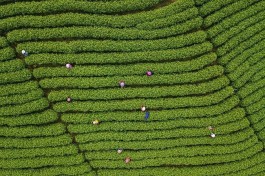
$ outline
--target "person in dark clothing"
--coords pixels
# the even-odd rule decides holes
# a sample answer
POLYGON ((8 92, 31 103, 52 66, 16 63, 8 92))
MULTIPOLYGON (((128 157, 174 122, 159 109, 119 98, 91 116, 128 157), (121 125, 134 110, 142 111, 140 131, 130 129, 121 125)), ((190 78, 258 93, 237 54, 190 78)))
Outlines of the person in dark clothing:
POLYGON ((149 120, 148 119, 150 115, 150 112, 146 112, 145 115, 145 120, 149 120))

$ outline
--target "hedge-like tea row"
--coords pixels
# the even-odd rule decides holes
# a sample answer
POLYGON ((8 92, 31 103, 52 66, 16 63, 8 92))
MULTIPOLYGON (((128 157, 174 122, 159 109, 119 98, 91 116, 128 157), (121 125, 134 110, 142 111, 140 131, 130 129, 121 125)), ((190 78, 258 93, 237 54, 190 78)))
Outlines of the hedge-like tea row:
POLYGON ((203 4, 200 8, 200 15, 202 15, 204 17, 215 12, 216 11, 217 11, 226 6, 229 4, 230 4, 236 1, 237 0, 210 0, 212 1, 208 1, 208 2, 203 4))
POLYGON ((43 95, 43 90, 39 89, 35 89, 37 90, 34 90, 25 94, 12 95, 10 96, 0 97, 0 106, 13 105, 23 104, 29 102, 42 98, 44 94, 43 95))
MULTIPOLYGON (((203 55, 195 59, 205 64, 211 63, 216 60, 216 53, 212 53, 201 55, 205 53, 211 51, 213 46, 210 42, 204 42, 200 44, 196 44, 183 48, 173 49, 154 51, 132 52, 120 53, 99 53, 67 54, 32 54, 25 58, 25 62, 29 65, 34 65, 34 64, 38 65, 47 64, 61 64, 65 65, 65 63, 88 64, 97 64, 117 63, 140 62, 149 62, 154 61, 152 62, 163 61, 177 61, 186 60, 195 56, 203 55)), ((195 63, 189 67, 196 68, 195 63)))
POLYGON ((178 23, 180 23, 198 16, 198 9, 195 7, 191 7, 193 8, 188 8, 188 9, 182 12, 170 15, 163 18, 154 19, 154 20, 141 23, 137 24, 135 27, 139 29, 148 30, 152 30, 156 29, 163 28, 175 25, 178 23))
POLYGON ((227 76, 231 81, 235 81, 236 80, 240 77, 247 71, 250 69, 250 65, 248 61, 246 61, 233 70, 230 74, 226 69, 224 70, 228 72, 227 76))
POLYGON ((262 79, 258 81, 253 83, 249 83, 247 84, 238 91, 238 95, 242 98, 244 98, 250 94, 261 88, 265 86, 265 79, 262 79))
MULTIPOLYGON (((143 86, 147 87, 153 85, 171 85, 187 83, 194 83, 199 82, 194 79, 194 78, 190 76, 192 74, 185 74, 185 73, 181 75, 177 74, 171 75, 162 75, 150 78, 147 78, 145 75, 141 76, 123 76, 101 77, 68 77, 48 78, 42 79, 39 83, 42 88, 98 88, 108 88, 119 87, 118 82, 122 80, 126 81, 126 85, 129 87, 132 86, 143 86), (178 76, 180 77, 175 77, 178 76), (187 76, 189 77, 184 77, 187 76)), ((206 80, 211 78, 216 77, 221 74, 222 70, 222 68, 218 66, 219 67, 214 67, 216 68, 215 73, 210 73, 208 72, 206 76, 206 80)), ((205 80, 205 76, 198 80, 205 80)))
POLYGON ((264 79, 265 75, 265 71, 263 68, 262 70, 258 72, 252 77, 251 81, 254 82, 258 81, 262 79, 264 79))
POLYGON ((34 113, 26 115, 22 115, 18 117, 0 117, 0 125, 16 126, 31 125, 39 125, 54 122, 58 119, 57 113, 55 111, 51 110, 49 110, 39 113, 34 113))
MULTIPOLYGON (((215 126, 220 124, 225 123, 236 121, 244 117, 246 112, 241 108, 235 108, 227 112, 223 112, 222 114, 218 115, 209 116, 209 118, 201 118, 201 116, 185 116, 185 114, 181 114, 179 110, 170 110, 152 111, 152 118, 150 119, 151 123, 155 125, 159 123, 166 124, 166 121, 174 122, 182 122, 180 123, 173 123, 174 125, 191 126, 195 126, 194 124, 201 127, 209 126, 210 123, 215 126)), ((76 124, 90 124, 95 119, 100 119, 103 123, 96 129, 105 129, 107 125, 114 121, 118 124, 122 122, 127 125, 127 122, 134 123, 141 122, 143 121, 143 117, 141 112, 111 112, 107 113, 97 113, 93 114, 81 113, 72 113, 62 114, 62 120, 67 123, 76 124), (126 116, 126 118, 123 117, 126 116)), ((141 126, 145 126, 149 123, 145 124, 141 124, 141 126)), ((93 126, 87 126, 93 129, 93 126)))
POLYGON ((51 124, 53 125, 40 126, 36 126, 18 127, 1 127, 0 130, 0 136, 11 137, 28 137, 47 136, 54 136, 62 134, 66 133, 65 132, 65 128, 63 124, 51 124))
POLYGON ((215 37, 219 34, 228 30, 232 27, 236 25, 240 22, 252 16, 256 16, 259 12, 264 11, 265 2, 264 1, 260 1, 250 6, 245 9, 243 9, 239 12, 232 15, 228 18, 226 18, 221 21, 208 29, 207 32, 210 38, 214 38, 215 37))
POLYGON ((250 66, 255 64, 264 58, 260 55, 265 52, 263 51, 264 47, 261 47, 265 44, 265 40, 261 40, 263 41, 258 42, 250 48, 244 51, 239 55, 233 58, 226 66, 225 70, 229 73, 234 71, 243 63, 247 61, 249 65, 250 66))
POLYGON ((96 102, 88 101, 76 101, 71 103, 65 102, 56 103, 53 107, 55 111, 59 112, 76 111, 86 112, 88 111, 95 112, 99 111, 126 110, 126 111, 130 110, 132 111, 139 108, 143 103, 151 109, 155 109, 168 108, 168 109, 177 108, 191 107, 206 106, 217 104, 222 101, 234 94, 234 89, 231 87, 227 87, 215 93, 205 96, 191 97, 169 98, 163 98, 149 99, 145 100, 145 98, 134 99, 128 100, 124 100, 102 101, 94 101, 96 102))
POLYGON ((242 42, 255 35, 260 32, 264 30, 265 26, 265 20, 263 20, 248 28, 243 31, 232 38, 223 45, 217 49, 217 52, 216 52, 218 56, 222 56, 224 55, 240 44, 242 42))
MULTIPOLYGON (((201 57, 192 60, 184 61, 167 62, 161 63, 140 63, 121 65, 106 65, 96 66, 92 65, 82 66, 77 65, 70 71, 64 67, 41 67, 33 69, 33 74, 35 78, 63 77, 68 76, 113 76, 122 75, 126 76, 131 75, 138 75, 145 74, 147 69, 151 69, 155 74, 176 73, 180 73, 198 70, 202 69, 215 61, 215 57, 214 53, 209 55, 204 55, 201 57)), ((202 72, 201 70, 197 72, 202 72)))
POLYGON ((265 129, 263 129, 257 133, 257 135, 259 138, 260 139, 264 142, 265 140, 265 129))
POLYGON ((255 176, 263 176, 264 174, 265 173, 261 171, 264 171, 264 162, 260 162, 262 163, 258 163, 252 167, 244 168, 243 168, 237 172, 235 172, 231 174, 228 175, 232 176, 245 175, 249 175, 253 174, 251 175, 255 174, 255 176))
MULTIPOLYGON (((230 121, 238 121, 245 117, 244 114, 236 114, 236 116, 228 120, 229 119, 224 119, 224 117, 228 118, 228 114, 223 114, 216 117, 220 120, 218 121, 211 118, 209 119, 205 119, 201 120, 197 118, 176 120, 158 121, 154 122, 152 118, 150 118, 149 123, 143 123, 143 118, 142 116, 141 121, 133 122, 108 122, 102 121, 100 126, 98 127, 91 126, 91 123, 93 119, 90 119, 83 124, 76 124, 72 125, 72 124, 68 125, 69 132, 70 131, 76 133, 82 133, 87 132, 85 133, 98 132, 113 131, 117 132, 126 131, 141 131, 162 130, 166 130, 180 128, 184 128, 188 127, 190 128, 195 127, 199 128, 199 127, 203 128, 207 128, 209 124, 213 125, 218 128, 219 128, 219 126, 230 121), (200 125, 196 125, 199 124, 195 122, 200 122, 200 125)), ((156 117, 154 118, 159 118, 159 116, 157 116, 158 112, 152 112, 152 116, 156 117)), ((140 114, 135 117, 139 119, 140 114)))
POLYGON ((218 35, 214 38, 213 38, 212 42, 217 46, 219 46, 223 44, 228 41, 228 40, 236 35, 241 32, 245 30, 250 26, 251 26, 257 23, 262 23, 262 21, 265 17, 265 11, 261 11, 263 12, 259 12, 257 15, 251 16, 251 17, 244 20, 238 24, 236 26, 232 27, 226 31, 218 35))
POLYGON ((179 147, 160 150, 152 150, 146 151, 136 150, 132 150, 124 149, 124 152, 119 155, 113 150, 107 151, 103 151, 87 152, 85 153, 86 157, 90 159, 91 160, 101 160, 107 159, 112 160, 121 160, 127 156, 125 155, 130 155, 131 158, 139 160, 143 160, 149 158, 155 158, 160 157, 162 158, 182 156, 189 157, 194 156, 217 155, 234 153, 238 152, 243 151, 248 148, 252 147, 256 144, 258 143, 257 138, 253 137, 251 137, 245 141, 238 143, 230 145, 222 146, 224 145, 217 145, 209 146, 205 145, 201 146, 188 146, 190 147, 184 146, 179 147))
POLYGON ((37 168, 47 166, 68 166, 80 164, 84 162, 84 159, 81 153, 77 155, 64 156, 48 157, 40 157, 32 158, 12 159, 0 159, 0 168, 3 169, 10 169, 15 168, 13 169, 24 168, 37 168))
POLYGON ((100 111, 123 110, 134 110, 138 107, 143 103, 151 109, 167 108, 171 109, 172 108, 195 107, 202 106, 208 106, 212 105, 217 104, 227 98, 234 94, 234 90, 231 86, 226 88, 222 90, 206 96, 192 96, 188 97, 166 98, 160 98, 144 100, 147 98, 143 98, 124 100, 101 101, 77 101, 65 106, 65 103, 58 103, 54 104, 54 110, 62 110, 63 112, 67 111, 68 106, 70 110, 76 110, 85 112, 89 109, 91 111, 100 111))
POLYGON ((257 123, 263 119, 263 115, 265 111, 264 107, 263 109, 262 109, 259 111, 252 114, 248 116, 249 121, 253 124, 257 123))
MULTIPOLYGON (((246 159, 235 162, 231 162, 227 163, 201 166, 193 167, 186 166, 180 168, 168 167, 151 167, 143 169, 142 168, 138 169, 131 169, 133 170, 124 167, 123 169, 106 169, 98 170, 98 174, 101 176, 113 176, 120 175, 133 176, 141 174, 150 175, 161 175, 174 176, 178 175, 187 176, 193 175, 202 176, 209 176, 213 173, 221 175, 231 174, 230 173, 238 171, 245 168, 253 167, 260 163, 264 162, 264 158, 265 156, 264 152, 260 152, 250 156, 246 159)), ((210 160, 212 159, 207 159, 210 160)))
POLYGON ((260 100, 245 108, 247 113, 250 114, 252 114, 262 109, 263 108, 265 108, 265 98, 264 98, 260 100))
MULTIPOLYGON (((262 59, 263 59, 263 57, 265 53, 265 51, 263 49, 262 47, 262 49, 254 54, 249 58, 248 57, 248 62, 252 65, 256 64, 257 63, 262 59)), ((263 41, 258 43, 257 44, 263 45, 263 41)))
POLYGON ((93 51, 101 52, 114 51, 127 52, 138 51, 155 50, 172 49, 179 48, 190 45, 204 42, 206 38, 206 33, 202 31, 198 31, 190 34, 182 35, 176 37, 172 37, 164 39, 154 40, 150 41, 148 40, 120 41, 116 41, 106 40, 102 41, 96 40, 84 40, 65 42, 34 42, 18 44, 17 47, 17 51, 26 50, 30 53, 42 53, 49 52, 54 53, 52 52, 65 53, 73 53, 93 51))
MULTIPOLYGON (((155 72, 158 74, 155 79, 150 78, 150 79, 145 76, 145 72, 143 71, 141 76, 138 76, 138 74, 134 76, 129 74, 125 76, 95 77, 76 77, 78 78, 73 77, 65 78, 67 80, 78 81, 86 81, 86 83, 90 83, 92 88, 93 87, 103 87, 116 86, 121 79, 126 80, 129 86, 130 85, 144 85, 153 84, 151 85, 157 84, 166 83, 175 78, 174 82, 172 81, 171 85, 174 83, 176 84, 191 83, 201 82, 212 78, 221 77, 223 72, 223 68, 219 66, 211 66, 197 72, 191 72, 179 74, 163 74, 159 75, 159 71, 155 72), (105 84, 100 84, 101 82, 105 82, 105 84)), ((62 78, 49 78, 51 79, 46 79, 42 80, 40 84, 43 85, 43 82, 50 80, 56 80, 56 79, 60 80, 62 78)), ((78 75, 73 75, 76 76, 80 76, 78 75)), ((84 75, 79 75, 82 76, 86 76, 84 75)), ((117 75, 119 75, 118 72, 117 75)), ((95 75, 98 76, 100 75, 95 75)))
POLYGON ((185 0, 185 3, 181 0, 163 8, 143 13, 137 13, 130 15, 122 15, 118 16, 108 15, 83 14, 77 13, 70 13, 56 14, 43 16, 39 16, 29 15, 13 17, 4 19, 0 21, 0 30, 9 31, 13 29, 21 28, 34 27, 52 27, 80 25, 95 26, 105 26, 117 28, 133 27, 140 23, 143 23, 147 21, 150 21, 172 15, 185 10, 189 8, 193 7, 194 3, 193 0, 185 0), (127 22, 130 21, 130 23, 127 22))
POLYGON ((0 116, 12 116, 26 114, 31 113, 42 110, 48 107, 49 105, 49 103, 47 99, 46 98, 42 98, 31 102, 25 103, 21 105, 12 106, 8 106, 0 107, 0 116))
POLYGON ((0 37, 0 49, 1 49, 8 46, 8 41, 7 43, 6 37, 0 37))
POLYGON ((246 84, 249 80, 251 80, 254 74, 262 70, 264 70, 265 66, 265 60, 263 60, 258 63, 252 66, 251 69, 244 73, 241 77, 234 81, 233 86, 237 88, 239 88, 246 84))
POLYGON ((234 58, 239 55, 246 50, 252 47, 257 43, 261 41, 265 38, 265 30, 261 32, 248 39, 241 43, 232 50, 232 51, 221 57, 220 58, 219 60, 220 64, 224 65, 228 63, 228 62, 234 58))
POLYGON ((32 75, 31 76, 31 72, 27 69, 22 69, 24 70, 14 71, 16 72, 4 73, 0 73, 0 84, 14 83, 18 82, 22 82, 28 80, 30 80, 32 75))
POLYGON ((204 26, 207 27, 208 27, 220 21, 225 18, 234 14, 241 10, 246 8, 259 1, 260 0, 240 0, 242 1, 237 1, 234 3, 228 6, 223 8, 216 12, 210 15, 204 19, 204 26))
POLYGON ((1 172, 6 175, 13 175, 11 174, 22 176, 36 176, 36 174, 39 176, 45 176, 64 175, 73 175, 87 173, 83 176, 96 176, 96 174, 95 173, 91 171, 91 169, 90 165, 86 163, 84 163, 80 164, 71 166, 61 166, 55 167, 57 166, 49 167, 45 167, 37 169, 1 169, 1 172))
POLYGON ((48 137, 41 137, 23 138, 6 137, 2 137, 0 138, 1 144, 0 142, 0 147, 5 148, 27 148, 46 147, 50 147, 61 146, 65 145, 72 144, 72 140, 70 135, 66 134, 63 134, 63 135, 48 137))
MULTIPOLYGON (((144 0, 146 1, 138 0, 134 0, 134 2, 128 0, 108 2, 91 2, 81 1, 61 0, 54 1, 50 1, 32 2, 24 2, 20 3, 20 2, 3 6, 0 6, 0 18, 20 15, 39 14, 49 14, 66 12, 73 11, 78 11, 86 13, 91 13, 98 14, 105 13, 103 14, 119 13, 138 10, 143 10, 147 8, 151 7, 161 2, 163 0, 144 0)), ((185 3, 185 0, 180 2, 185 3)))
POLYGON ((14 58, 15 56, 15 52, 13 48, 9 47, 4 47, 6 48, 0 49, 0 62, 10 60, 14 58))
POLYGON ((249 106, 249 105, 258 101, 264 97, 265 95, 265 87, 261 88, 248 96, 241 100, 243 101, 240 102, 241 106, 245 106, 243 107, 249 106))
MULTIPOLYGON (((168 130, 136 131, 138 132, 132 131, 126 131, 125 135, 124 132, 125 131, 119 132, 110 131, 112 132, 107 131, 100 132, 94 133, 88 133, 90 132, 85 130, 87 129, 80 128, 79 129, 77 125, 77 129, 68 129, 73 133, 82 133, 77 135, 76 136, 76 141, 81 143, 97 141, 117 141, 121 140, 126 141, 143 141, 153 139, 159 139, 176 138, 199 137, 208 136, 209 134, 209 129, 208 131, 205 127, 203 128, 176 128, 168 130)), ((216 134, 220 136, 224 134, 231 133, 237 131, 242 130, 246 128, 250 125, 249 121, 245 119, 242 120, 223 125, 218 127, 217 131, 216 129, 216 134)))
POLYGON ((237 153, 222 155, 210 155, 206 156, 184 157, 176 157, 160 158, 156 158, 141 160, 135 160, 128 165, 122 164, 125 162, 122 160, 94 160, 90 161, 91 166, 94 168, 99 168, 97 169, 106 168, 111 169, 128 168, 126 169, 135 168, 143 168, 153 166, 157 166, 169 164, 178 165, 196 165, 200 166, 204 165, 221 163, 232 162, 240 160, 247 159, 252 156, 256 154, 261 152, 263 149, 263 145, 260 143, 253 147, 241 152, 237 153))
POLYGON ((63 156, 77 154, 78 152, 77 147, 73 145, 66 145, 68 146, 51 147, 41 148, 23 149, 0 149, 1 154, 0 159, 12 159, 25 158, 42 157, 59 156, 63 156))
POLYGON ((172 148, 180 146, 184 146, 205 145, 229 145, 238 143, 244 141, 252 136, 258 140, 257 136, 254 133, 252 128, 249 127, 245 129, 237 132, 232 135, 231 134, 225 135, 219 135, 217 139, 216 137, 214 140, 208 136, 200 137, 179 138, 163 139, 156 139, 140 141, 99 141, 93 142, 91 141, 87 143, 79 143, 79 146, 82 151, 91 151, 110 150, 114 150, 118 148, 122 148, 135 150, 146 149, 161 149, 159 150, 165 149, 172 148))
POLYGON ((9 60, 11 61, 1 62, 0 63, 0 74, 6 72, 4 73, 12 72, 16 71, 21 70, 26 67, 24 65, 24 64, 22 60, 9 60))
POLYGON ((77 39, 84 39, 88 38, 122 40, 133 40, 140 39, 147 40, 163 38, 169 37, 185 33, 191 30, 197 29, 201 26, 202 22, 202 18, 198 17, 197 18, 189 20, 180 24, 176 24, 172 26, 166 28, 149 31, 145 30, 133 29, 117 29, 102 27, 74 27, 56 28, 34 29, 28 29, 16 30, 9 32, 6 39, 10 42, 36 41, 58 38, 67 39, 72 38, 77 39))
POLYGON ((21 94, 26 93, 33 90, 38 89, 38 83, 35 81, 28 81, 28 82, 13 84, 4 85, 0 85, 0 96, 4 96, 16 94, 21 94))
POLYGON ((258 132, 262 130, 263 130, 263 129, 265 126, 265 119, 263 119, 258 122, 252 125, 254 130, 257 132, 258 130, 258 132))
MULTIPOLYGON (((217 84, 212 84, 215 82, 208 82, 196 85, 192 85, 170 86, 151 87, 139 88, 132 88, 121 91, 118 89, 95 90, 78 90, 80 89, 69 90, 51 91, 48 96, 50 102, 60 101, 64 101, 67 97, 71 97, 73 101, 78 100, 105 100, 118 99, 122 99, 129 98, 127 99, 136 98, 148 98, 146 97, 153 98, 173 96, 179 96, 196 95, 210 93, 219 89, 223 88, 228 85, 228 82, 224 82, 217 84), (207 87, 207 85, 211 86, 213 87, 207 87)), ((221 80, 226 81, 225 79, 218 79, 216 82, 221 80)))

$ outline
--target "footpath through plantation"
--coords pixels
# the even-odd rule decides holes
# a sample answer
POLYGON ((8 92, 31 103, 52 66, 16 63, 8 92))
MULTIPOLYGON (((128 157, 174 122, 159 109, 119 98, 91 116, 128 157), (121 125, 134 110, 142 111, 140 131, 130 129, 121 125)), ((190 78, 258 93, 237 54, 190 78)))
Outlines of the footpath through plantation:
POLYGON ((265 171, 265 51, 265 0, 50 0, 26 1, 1 0, 0 5, 0 176, 153 176, 265 176, 265 171))

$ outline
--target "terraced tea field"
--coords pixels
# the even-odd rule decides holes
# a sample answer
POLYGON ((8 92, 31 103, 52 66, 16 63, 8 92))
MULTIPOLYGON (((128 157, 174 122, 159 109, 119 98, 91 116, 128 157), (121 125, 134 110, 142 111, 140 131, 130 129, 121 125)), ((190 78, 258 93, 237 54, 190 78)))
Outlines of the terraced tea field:
POLYGON ((265 176, 265 56, 265 0, 35 0, 0 0, 0 176, 162 176, 265 176))

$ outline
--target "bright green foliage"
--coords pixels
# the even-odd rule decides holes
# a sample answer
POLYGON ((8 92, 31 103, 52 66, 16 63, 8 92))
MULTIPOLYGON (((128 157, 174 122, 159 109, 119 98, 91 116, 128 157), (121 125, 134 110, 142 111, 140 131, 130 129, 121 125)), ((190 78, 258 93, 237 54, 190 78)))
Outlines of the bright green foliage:
POLYGON ((217 55, 219 56, 223 56, 224 54, 229 53, 227 52, 231 50, 236 46, 237 46, 242 42, 256 34, 264 30, 265 26, 265 20, 264 20, 248 28, 241 33, 240 33, 232 38, 218 49, 217 51, 217 55))
POLYGON ((12 106, 5 106, 0 108, 0 116, 11 116, 24 114, 31 113, 42 110, 48 107, 49 105, 49 104, 46 98, 43 98, 36 100, 26 103, 20 105, 12 106))
POLYGON ((66 156, 47 157, 34 158, 12 159, 0 159, 0 167, 5 169, 18 168, 35 168, 47 166, 58 166, 63 165, 68 166, 80 164, 84 161, 83 156, 80 154, 79 154, 75 156, 74 155, 66 156))
POLYGON ((88 176, 96 176, 93 172, 89 171, 91 170, 91 168, 88 164, 84 163, 85 164, 81 164, 70 166, 65 166, 49 167, 45 167, 38 169, 2 169, 1 171, 2 173, 7 175, 14 174, 14 175, 16 174, 22 176, 36 176, 36 174, 39 176, 45 176, 64 175, 71 175, 82 174, 86 172, 89 172, 83 175, 88 176))
POLYGON ((140 175, 138 174, 165 175, 172 176, 179 175, 188 176, 192 175, 203 176, 208 176, 212 175, 212 173, 223 175, 240 170, 240 168, 251 167, 253 167, 258 164, 256 163, 260 163, 264 162, 264 158, 265 154, 263 152, 259 152, 261 153, 255 155, 249 159, 224 164, 216 165, 209 165, 197 167, 189 167, 185 166, 181 168, 163 167, 164 168, 158 167, 149 168, 141 169, 134 169, 133 171, 128 169, 121 169, 117 170, 113 169, 99 170, 99 174, 102 176, 113 176, 121 174, 125 174, 129 176, 140 175))
MULTIPOLYGON (((208 42, 203 42, 205 43, 197 44, 183 48, 163 50, 149 51, 140 52, 112 53, 96 53, 74 54, 34 54, 29 56, 25 58, 26 63, 29 65, 37 64, 35 65, 50 64, 61 64, 65 65, 65 63, 88 64, 104 64, 109 63, 113 64, 114 63, 143 62, 151 61, 155 62, 162 61, 172 61, 189 60, 187 59, 212 51, 212 45, 208 42)), ((205 64, 206 63, 213 62, 216 58, 216 54, 210 53, 211 54, 206 54, 196 59, 196 64, 186 64, 193 68, 197 66, 198 62, 205 64)), ((178 61, 176 64, 180 64, 178 61)), ((190 63, 189 61, 185 63, 190 63)))
POLYGON ((8 46, 8 45, 7 41, 5 37, 0 37, 0 49, 5 47, 8 46))
POLYGON ((163 28, 170 26, 172 26, 176 24, 177 23, 183 22, 186 20, 191 19, 197 16, 198 14, 198 9, 194 7, 192 8, 190 8, 182 12, 175 14, 170 15, 172 16, 167 16, 163 18, 154 19, 154 20, 141 23, 136 25, 136 28, 141 29, 147 30, 163 28))
POLYGON ((59 0, 55 1, 43 1, 39 2, 21 3, 17 3, 0 7, 0 16, 1 18, 5 17, 18 15, 21 14, 25 15, 32 14, 51 13, 58 12, 72 11, 76 10, 89 13, 113 13, 130 11, 137 10, 143 10, 148 7, 155 5, 161 1, 162 0, 144 0, 146 1, 138 0, 134 0, 134 2, 128 0, 109 2, 96 2, 98 3, 90 2, 77 1, 65 0, 59 0))
POLYGON ((71 140, 70 135, 64 134, 65 135, 46 137, 41 137, 25 138, 7 138, 1 137, 0 140, 1 141, 0 146, 3 148, 24 148, 51 147, 66 145, 71 144, 72 142, 72 138, 71 140))
POLYGON ((214 38, 212 41, 215 45, 219 46, 223 44, 231 38, 238 33, 243 31, 250 26, 255 24, 256 23, 261 23, 263 22, 259 20, 264 20, 265 12, 265 11, 261 11, 263 12, 260 12, 256 15, 246 19, 241 22, 235 26, 222 33, 214 38))
POLYGON ((258 0, 240 0, 242 1, 237 1, 234 3, 226 7, 225 7, 214 13, 205 18, 204 22, 204 26, 207 27, 208 27, 216 23, 224 18, 237 12, 245 8, 246 8, 254 3, 260 1, 258 0))
POLYGON ((0 95, 3 96, 15 94, 21 94, 26 93, 30 91, 38 88, 38 83, 34 81, 31 81, 27 82, 15 84, 3 85, 0 85, 0 95))
MULTIPOLYGON (((95 26, 105 26, 121 28, 126 27, 132 27, 138 24, 157 19, 166 17, 180 12, 194 6, 194 0, 179 0, 172 4, 160 9, 150 11, 143 13, 137 13, 130 15, 113 16, 109 15, 82 14, 74 13, 66 13, 43 16, 28 15, 20 17, 19 16, 10 18, 7 18, 0 21, 0 30, 8 30, 23 27, 48 27, 80 25, 95 26), (127 22, 130 21, 130 23, 127 22)), ((49 8, 53 8, 51 4, 49 4, 49 8)), ((63 7, 59 7, 60 10, 63 7)), ((8 13, 14 13, 13 11, 8 13)))
POLYGON ((28 115, 24 115, 17 117, 14 118, 10 117, 0 117, 0 125, 16 126, 29 125, 35 125, 48 123, 55 122, 58 118, 57 114, 55 111, 51 110, 49 110, 39 113, 33 113, 28 115))
POLYGON ((135 176, 140 175, 171 176, 217 176, 226 175, 235 176, 260 175, 264 173, 265 113, 264 87, 265 1, 253 0, 166 0, 59 0, 19 1, 15 3, 9 0, 0 1, 0 155, 0 176, 51 176, 58 175, 101 176, 135 176), (143 105, 150 114, 148 119, 142 109, 143 105), (125 81, 125 88, 120 88, 119 81, 125 81), (131 163, 125 163, 125 157, 130 157, 131 163), (24 56, 21 50, 26 50, 30 55, 24 56), (74 66, 70 69, 65 67, 68 63, 74 66), (147 75, 147 71, 153 71, 153 76, 147 75), (123 149, 122 153, 118 153, 117 149, 123 149))
POLYGON ((200 15, 205 16, 210 15, 210 14, 215 12, 216 11, 220 10, 221 8, 226 6, 227 5, 236 1, 237 0, 214 0, 210 1, 204 4, 200 9, 200 15))
POLYGON ((171 49, 178 48, 197 43, 201 43, 205 41, 206 37, 206 33, 202 31, 199 31, 194 33, 163 39, 151 41, 146 40, 122 41, 118 41, 106 40, 102 41, 96 40, 84 40, 65 42, 32 42, 28 43, 18 44, 17 49, 18 50, 26 49, 28 52, 33 53, 58 52, 61 53, 73 53, 93 51, 104 52, 102 51, 109 52, 111 51, 114 52, 118 51, 123 52, 142 51, 146 50, 171 49))
POLYGON ((6 47, 2 49, 0 49, 0 62, 13 59, 15 56, 14 50, 10 47, 6 47))
MULTIPOLYGON (((231 110, 227 113, 223 113, 219 115, 218 114, 214 114, 208 118, 197 118, 199 117, 203 117, 203 115, 198 114, 188 114, 189 116, 181 110, 177 109, 178 110, 171 110, 153 111, 152 114, 153 118, 151 120, 153 125, 158 126, 157 124, 163 124, 167 125, 167 124, 175 126, 180 126, 191 127, 196 125, 194 124, 200 124, 200 127, 204 127, 210 124, 215 125, 215 126, 224 123, 235 121, 242 119, 245 115, 245 111, 241 108, 236 108, 231 110), (183 124, 176 123, 180 121, 183 124), (176 122, 171 124, 174 120, 176 122), (165 122, 169 120, 169 123, 165 122)), ((117 121, 116 123, 117 125, 122 124, 127 124, 127 122, 134 123, 144 127, 151 128, 146 124, 139 124, 143 119, 142 112, 114 112, 110 113, 99 113, 95 114, 77 113, 66 113, 62 115, 62 121, 73 124, 92 124, 92 120, 100 118, 104 121, 99 127, 95 127, 90 125, 87 125, 86 129, 98 129, 98 130, 107 128, 108 124, 109 124, 113 121, 117 121), (126 116, 126 118, 123 117, 126 116)))
POLYGON ((207 31, 209 36, 212 38, 216 37, 219 33, 227 31, 230 28, 236 25, 240 22, 252 16, 256 16, 259 12, 264 11, 265 2, 264 1, 260 1, 244 9, 243 9, 237 13, 234 14, 229 17, 224 19, 215 25, 210 27, 208 31, 207 31))
POLYGON ((184 33, 193 29, 197 29, 202 23, 202 18, 198 17, 199 18, 192 19, 188 21, 176 25, 161 29, 157 29, 152 31, 141 30, 137 29, 117 29, 102 27, 73 27, 57 28, 37 29, 15 30, 9 33, 8 34, 7 39, 11 42, 16 42, 27 41, 48 39, 59 38, 83 38, 81 39, 90 38, 104 39, 123 40, 134 40, 139 39, 148 40, 160 38, 164 38, 184 33))
MULTIPOLYGON (((92 151, 97 150, 95 151, 108 150, 113 150, 119 148, 138 150, 151 149, 163 149, 175 147, 179 146, 202 145, 228 145, 237 143, 245 140, 253 135, 253 131, 250 127, 246 129, 242 130, 237 133, 234 133, 231 137, 231 134, 225 135, 221 135, 217 138, 213 140, 207 136, 198 137, 182 138, 161 139, 157 139, 137 141, 103 141, 89 142, 82 144, 80 144, 80 149, 83 150, 88 151, 92 151)), ((79 136, 79 140, 82 141, 86 142, 84 137, 79 136)), ((206 131, 205 134, 207 133, 206 131)))
POLYGON ((12 72, 24 69, 25 68, 24 63, 20 60, 9 60, 11 61, 1 62, 0 63, 0 74, 6 72, 12 72))
POLYGON ((31 75, 32 76, 30 71, 25 69, 22 70, 14 72, 6 73, 0 73, 0 84, 4 84, 11 83, 21 82, 31 79, 31 75))
MULTIPOLYGON (((94 66, 90 65, 86 66, 77 66, 71 70, 66 69, 65 66, 61 67, 42 67, 34 69, 33 74, 35 78, 43 78, 67 76, 103 76, 110 75, 108 76, 121 75, 132 75, 143 74, 147 71, 146 68, 149 68, 157 74, 167 74, 172 73, 193 71, 197 70, 202 69, 213 62, 217 57, 213 54, 208 54, 210 55, 205 55, 196 59, 185 61, 179 61, 164 63, 146 63, 122 65, 114 66, 110 65, 94 66)), ((201 71, 193 73, 186 73, 186 76, 193 75, 195 76, 199 74, 202 76, 208 72, 209 74, 211 70, 217 73, 223 68, 217 66, 215 67, 209 67, 201 71)), ((204 78, 197 78, 201 80, 204 78)))
POLYGON ((235 70, 240 66, 244 64, 247 65, 251 66, 255 64, 259 64, 257 62, 262 59, 262 56, 259 56, 264 52, 261 50, 265 47, 262 46, 265 44, 265 40, 262 40, 250 48, 244 51, 239 55, 229 62, 226 66, 226 71, 229 72, 236 72, 235 70))
POLYGON ((72 145, 67 145, 69 146, 52 147, 42 148, 24 149, 0 149, 0 151, 3 155, 0 156, 1 159, 13 159, 27 157, 41 157, 46 156, 44 157, 56 156, 60 156, 69 155, 77 153, 77 147, 72 145))
POLYGON ((52 124, 54 125, 49 125, 38 127, 34 126, 20 127, 1 127, 0 132, 1 136, 12 137, 27 137, 46 136, 50 136, 59 135, 65 133, 65 129, 63 125, 61 124, 52 124))
MULTIPOLYGON (((55 78, 47 78, 40 81, 40 86, 44 88, 90 88, 119 87, 118 83, 122 80, 126 80, 126 84, 128 87, 136 85, 140 86, 155 85, 170 85, 188 83, 196 83, 196 79, 194 79, 193 74, 187 73, 188 74, 183 74, 161 75, 156 77, 156 79, 152 78, 148 79, 146 77, 140 76, 126 76, 120 77, 122 76, 104 77, 97 77, 99 78, 93 77, 91 78, 87 77, 81 78, 83 77, 75 77, 59 78, 61 77, 55 78)), ((215 67, 212 73, 210 69, 205 70, 205 77, 200 77, 199 81, 201 81, 209 79, 220 75, 223 71, 221 67, 215 67)), ((195 75, 199 77, 199 74, 195 75)))
POLYGON ((34 90, 25 94, 7 96, 3 97, 0 97, 0 105, 3 106, 10 105, 14 105, 26 103, 34 100, 40 99, 43 95, 43 91, 40 89, 36 89, 38 90, 34 90))

